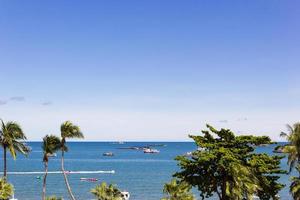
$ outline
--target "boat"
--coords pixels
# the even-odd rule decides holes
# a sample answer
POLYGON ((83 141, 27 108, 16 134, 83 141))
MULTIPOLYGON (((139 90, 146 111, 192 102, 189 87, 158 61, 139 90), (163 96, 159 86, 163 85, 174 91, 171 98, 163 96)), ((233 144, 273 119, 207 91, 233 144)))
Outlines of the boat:
POLYGON ((168 145, 164 144, 151 144, 147 146, 154 147, 166 147, 168 145))
POLYGON ((103 156, 107 156, 110 157, 115 155, 111 152, 107 152, 103 153, 103 156))
POLYGON ((159 153, 160 151, 156 149, 146 148, 142 151, 145 153, 159 153))
POLYGON ((55 153, 51 153, 53 154, 48 154, 48 157, 56 157, 58 155, 55 153))
POLYGON ((12 198, 8 199, 11 200, 19 200, 15 198, 14 199, 14 195, 13 193, 12 198))
POLYGON ((99 180, 96 178, 80 178, 80 181, 82 181, 95 182, 99 180))
POLYGON ((118 141, 116 142, 112 142, 112 144, 124 144, 126 143, 122 141, 118 141))
POLYGON ((122 191, 124 192, 121 192, 121 196, 122 200, 129 200, 130 196, 130 193, 126 191, 122 191))
POLYGON ((193 153, 194 152, 186 152, 184 155, 184 156, 189 157, 191 157, 193 153))

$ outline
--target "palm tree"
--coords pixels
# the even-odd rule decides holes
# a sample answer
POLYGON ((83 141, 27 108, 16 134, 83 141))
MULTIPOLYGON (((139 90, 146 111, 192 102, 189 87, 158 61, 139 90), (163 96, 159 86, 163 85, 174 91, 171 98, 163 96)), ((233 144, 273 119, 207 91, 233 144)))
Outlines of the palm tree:
POLYGON ((296 163, 300 163, 300 123, 295 123, 293 126, 287 125, 288 133, 282 132, 281 132, 280 136, 283 137, 285 137, 289 143, 289 144, 283 147, 283 152, 288 154, 288 164, 290 167, 290 172, 295 167, 296 163))
POLYGON ((14 189, 12 185, 6 182, 6 179, 2 178, 1 180, 0 178, 0 199, 3 200, 7 200, 13 195, 14 191, 14 189))
POLYGON ((283 147, 283 152, 288 154, 288 164, 290 168, 290 173, 292 170, 295 166, 297 164, 296 168, 299 174, 298 177, 292 177, 291 180, 292 182, 290 187, 290 191, 292 195, 295 200, 299 200, 300 198, 300 123, 295 123, 293 126, 287 125, 288 133, 281 132, 280 136, 285 137, 289 143, 289 144, 283 147))
POLYGON ((102 182, 101 185, 97 185, 96 187, 91 190, 91 193, 95 195, 95 197, 99 200, 122 200, 121 191, 113 185, 112 184, 108 185, 104 182, 102 182))
POLYGON ((68 150, 67 146, 66 145, 66 139, 69 138, 85 138, 80 130, 79 126, 75 125, 71 122, 69 121, 65 121, 61 126, 61 149, 62 153, 61 162, 61 167, 63 174, 66 186, 68 190, 70 196, 72 200, 75 200, 75 198, 71 190, 71 188, 69 184, 67 176, 65 172, 64 165, 64 152, 67 152, 68 150))
POLYGON ((164 185, 163 192, 168 196, 161 199, 162 200, 195 200, 194 196, 193 195, 190 191, 191 190, 191 186, 187 183, 185 182, 181 182, 175 179, 172 179, 171 182, 164 185))
POLYGON ((45 173, 43 181, 43 200, 46 200, 46 182, 48 171, 48 167, 49 155, 53 154, 58 150, 60 149, 60 140, 57 136, 51 135, 46 135, 43 139, 42 147, 43 151, 43 160, 45 169, 45 173))
MULTIPOLYGON (((295 200, 299 200, 300 198, 300 177, 292 177, 291 179, 292 183, 290 187, 290 192, 295 200)), ((296 169, 300 174, 300 165, 298 165, 297 164, 296 169)))
POLYGON ((4 123, 2 119, 1 121, 0 138, 0 143, 3 148, 4 164, 4 177, 6 180, 7 174, 7 149, 8 149, 13 159, 16 159, 16 153, 19 152, 25 155, 29 154, 30 149, 22 142, 27 139, 20 126, 20 125, 15 122, 10 122, 4 123))

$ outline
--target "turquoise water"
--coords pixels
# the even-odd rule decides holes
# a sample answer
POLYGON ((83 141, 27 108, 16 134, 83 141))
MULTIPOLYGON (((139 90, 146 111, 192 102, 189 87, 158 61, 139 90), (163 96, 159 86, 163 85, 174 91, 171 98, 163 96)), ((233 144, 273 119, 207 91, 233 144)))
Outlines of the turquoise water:
MULTIPOLYGON (((145 154, 141 151, 117 149, 121 147, 138 146, 145 146, 151 144, 161 144, 163 143, 143 142, 131 142, 123 144, 114 144, 110 142, 73 142, 68 143, 70 152, 66 153, 65 164, 67 170, 115 170, 116 174, 73 174, 69 175, 70 184, 78 200, 85 200, 94 199, 89 191, 98 183, 92 182, 84 182, 80 181, 81 177, 91 178, 99 178, 98 184, 102 181, 115 184, 121 189, 129 191, 131 195, 131 200, 159 200, 162 196, 162 192, 163 184, 167 182, 172 178, 171 176, 178 168, 173 158, 177 155, 183 154, 196 148, 194 143, 184 142, 164 142, 165 147, 154 147, 160 150, 160 154, 145 154), (103 157, 102 153, 110 151, 114 152, 115 157, 103 157)), ((37 175, 9 175, 8 180, 15 185, 15 197, 21 200, 36 200, 41 199, 42 184, 42 180, 35 179, 37 175)), ((8 163, 8 167, 9 171, 43 171, 41 143, 37 142, 31 142, 27 144, 32 147, 32 152, 27 158, 20 155, 15 162, 9 156, 8 163)), ((60 174, 49 174, 47 182, 47 194, 50 195, 54 194, 68 199, 62 175, 60 174)), ((50 159, 49 166, 49 170, 60 170, 60 157, 58 152, 58 156, 50 159)), ((266 152, 272 154, 273 145, 267 147, 258 147, 257 152, 266 152)), ((280 194, 281 199, 291 199, 287 186, 280 194)), ((280 180, 289 186, 289 178, 285 174, 280 180)), ((282 162, 282 167, 286 169, 286 158, 282 162)), ((3 166, 3 161, 1 157, 0 164, 1 170, 3 166)))

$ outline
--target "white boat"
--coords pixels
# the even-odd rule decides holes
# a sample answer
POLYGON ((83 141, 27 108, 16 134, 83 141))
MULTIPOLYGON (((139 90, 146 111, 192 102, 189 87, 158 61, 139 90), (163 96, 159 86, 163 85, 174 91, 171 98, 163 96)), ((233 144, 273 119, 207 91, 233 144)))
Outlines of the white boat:
POLYGON ((111 152, 106 152, 102 154, 104 155, 102 156, 109 156, 110 157, 115 155, 111 152))
POLYGON ((14 197, 14 193, 12 197, 13 198, 8 199, 11 200, 19 200, 15 198, 14 197))
POLYGON ((160 151, 156 149, 146 148, 142 151, 145 153, 159 153, 160 151))
POLYGON ((193 152, 187 152, 184 154, 185 155, 183 156, 190 157, 193 155, 193 152))
POLYGON ((80 178, 80 181, 95 182, 99 181, 98 180, 97 178, 80 178))
POLYGON ((55 153, 51 154, 48 154, 48 157, 56 157, 58 155, 55 153))
POLYGON ((130 193, 126 191, 125 191, 121 192, 121 194, 122 200, 129 200, 130 196, 130 193))

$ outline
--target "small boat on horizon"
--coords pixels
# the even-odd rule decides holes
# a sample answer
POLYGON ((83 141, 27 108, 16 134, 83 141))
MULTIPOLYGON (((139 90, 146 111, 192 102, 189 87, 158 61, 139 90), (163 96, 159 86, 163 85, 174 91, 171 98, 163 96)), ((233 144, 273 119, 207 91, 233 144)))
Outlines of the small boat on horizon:
POLYGON ((124 144, 126 143, 122 141, 118 141, 116 142, 112 142, 112 144, 124 144))
POLYGON ((111 152, 106 152, 102 154, 104 155, 103 156, 111 157, 115 155, 111 152))
POLYGON ((183 156, 190 157, 193 155, 193 152, 187 152, 184 154, 185 155, 183 156))
POLYGON ((80 181, 85 181, 92 182, 96 182, 99 180, 96 178, 80 178, 80 181))
POLYGON ((146 148, 142 151, 145 153, 159 153, 160 151, 156 149, 146 148))
POLYGON ((56 157, 58 155, 55 153, 51 153, 53 154, 48 154, 48 157, 56 157))

